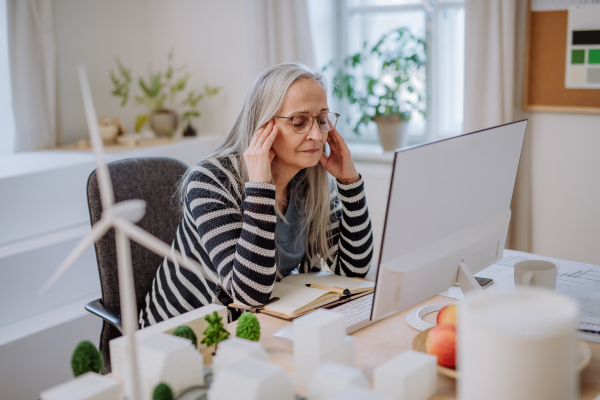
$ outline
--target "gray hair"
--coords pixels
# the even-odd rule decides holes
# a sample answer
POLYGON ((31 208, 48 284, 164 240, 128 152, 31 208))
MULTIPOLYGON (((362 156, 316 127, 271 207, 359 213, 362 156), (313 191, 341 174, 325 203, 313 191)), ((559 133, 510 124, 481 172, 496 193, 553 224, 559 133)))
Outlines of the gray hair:
MULTIPOLYGON (((249 178, 243 155, 250 145, 254 133, 281 110, 285 97, 290 86, 297 81, 305 79, 312 79, 318 83, 327 91, 327 84, 323 75, 305 65, 298 63, 284 63, 268 68, 256 77, 252 84, 242 109, 228 135, 215 151, 206 158, 211 159, 235 156, 241 168, 236 178, 243 188, 249 178)), ((331 200, 330 187, 330 176, 320 163, 312 167, 307 168, 298 174, 298 185, 303 188, 305 195, 302 212, 304 219, 302 223, 302 229, 306 234, 306 248, 310 265, 319 265, 322 258, 327 259, 330 245, 327 235, 331 232, 330 205, 331 200)), ((178 183, 177 195, 184 208, 188 181, 194 168, 190 168, 178 183)), ((282 215, 276 206, 277 212, 282 215)))

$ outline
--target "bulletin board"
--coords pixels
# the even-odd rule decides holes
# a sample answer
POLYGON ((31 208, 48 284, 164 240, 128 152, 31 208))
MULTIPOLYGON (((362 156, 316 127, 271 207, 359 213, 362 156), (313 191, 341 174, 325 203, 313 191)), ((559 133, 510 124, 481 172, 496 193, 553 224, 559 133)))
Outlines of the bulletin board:
MULTIPOLYGON (((545 9, 536 5, 544 2, 534 1, 534 8, 529 1, 527 20, 527 36, 525 50, 525 66, 523 100, 523 109, 530 111, 585 113, 600 114, 600 79, 597 83, 596 75, 600 73, 600 59, 597 59, 600 54, 600 26, 594 29, 595 21, 588 23, 579 28, 574 16, 583 15, 578 7, 579 14, 572 12, 570 17, 568 9, 545 9)), ((600 5, 593 6, 600 12, 600 5)), ((571 5, 577 1, 570 0, 571 5)))

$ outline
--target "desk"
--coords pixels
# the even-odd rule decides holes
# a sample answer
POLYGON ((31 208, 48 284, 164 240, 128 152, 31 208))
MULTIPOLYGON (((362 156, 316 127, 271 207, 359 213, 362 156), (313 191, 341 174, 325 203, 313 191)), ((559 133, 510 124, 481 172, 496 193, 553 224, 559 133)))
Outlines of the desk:
MULTIPOLYGON (((407 325, 405 318, 410 309, 403 312, 387 318, 351 334, 356 338, 356 357, 357 367, 361 369, 372 384, 373 369, 404 351, 410 349, 413 339, 419 332, 407 325)), ((272 338, 272 334, 279 329, 292 323, 262 314, 257 314, 261 327, 261 337, 260 342, 270 355, 270 361, 282 366, 292 379, 294 371, 293 360, 293 349, 278 343, 272 338)), ((589 366, 583 371, 580 392, 580 399, 585 400, 593 400, 600 392, 600 343, 587 342, 592 350, 592 359, 589 366)), ((438 400, 456 398, 456 380, 438 374, 438 395, 431 398, 438 400)), ((414 307, 419 307, 430 304, 447 302, 448 298, 440 296, 435 296, 414 307)), ((228 325, 229 331, 235 336, 236 321, 228 325)), ((297 385, 296 389, 298 393, 305 394, 306 388, 297 385)))

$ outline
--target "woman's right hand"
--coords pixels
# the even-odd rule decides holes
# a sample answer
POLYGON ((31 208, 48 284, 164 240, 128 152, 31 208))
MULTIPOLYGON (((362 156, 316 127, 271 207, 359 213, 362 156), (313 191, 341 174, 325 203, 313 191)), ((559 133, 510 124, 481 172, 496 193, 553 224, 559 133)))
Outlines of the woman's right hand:
POLYGON ((259 129, 254 135, 250 145, 243 155, 248 172, 250 182, 259 182, 272 183, 271 163, 276 154, 271 147, 277 135, 278 130, 272 118, 268 123, 259 129))

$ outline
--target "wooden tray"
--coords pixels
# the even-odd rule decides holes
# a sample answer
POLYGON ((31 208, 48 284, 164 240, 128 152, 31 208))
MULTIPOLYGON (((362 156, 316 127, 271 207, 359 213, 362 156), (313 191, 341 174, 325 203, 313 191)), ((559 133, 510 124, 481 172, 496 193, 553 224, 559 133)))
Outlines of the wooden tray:
MULTIPOLYGON (((591 360, 591 350, 589 346, 585 341, 578 339, 578 344, 579 352, 577 362, 578 371, 580 372, 588 366, 591 360)), ((429 332, 433 327, 419 333, 414 339, 412 343, 412 349, 416 351, 426 352, 425 347, 426 340, 429 332)), ((438 365, 437 368, 439 374, 455 379, 459 378, 459 372, 454 368, 449 368, 438 365)))

